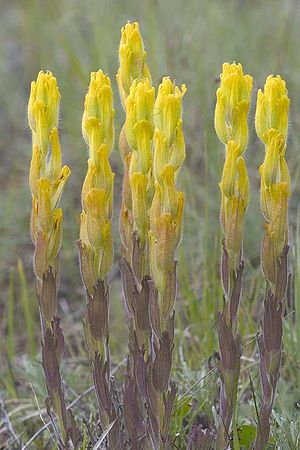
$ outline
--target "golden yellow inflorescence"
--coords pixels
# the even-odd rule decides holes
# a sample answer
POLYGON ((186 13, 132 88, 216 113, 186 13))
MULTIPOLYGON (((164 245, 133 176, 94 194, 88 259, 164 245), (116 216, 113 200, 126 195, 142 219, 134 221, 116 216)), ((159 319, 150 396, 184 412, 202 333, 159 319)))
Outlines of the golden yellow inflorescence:
POLYGON ((278 259, 287 243, 288 237, 288 226, 287 222, 288 210, 288 201, 290 194, 290 179, 289 172, 285 158, 287 134, 288 128, 288 118, 289 100, 285 82, 280 76, 269 75, 266 80, 264 91, 258 90, 255 122, 257 135, 265 145, 265 158, 263 163, 260 167, 261 183, 261 206, 264 217, 266 221, 265 228, 265 235, 262 247, 262 263, 264 275, 274 290, 276 282, 278 269, 278 259))
MULTIPOLYGON (((113 247, 111 229, 113 202, 113 195, 114 175, 110 166, 109 159, 114 143, 114 119, 113 96, 109 77, 100 70, 91 73, 90 84, 85 99, 82 127, 83 136, 89 148, 88 168, 82 190, 82 208, 80 234, 80 238, 89 268, 88 272, 90 280, 86 277, 87 288, 92 290, 98 278, 104 279, 111 267, 113 258, 113 247), (94 277, 90 276, 93 272, 94 277)), ((86 274, 82 273, 84 279, 86 274)))
POLYGON ((154 121, 155 125, 154 140, 154 162, 153 167, 155 191, 150 211, 150 229, 149 233, 150 251, 150 264, 151 274, 162 299, 162 313, 164 318, 168 317, 174 305, 176 289, 176 273, 175 252, 181 238, 182 218, 184 202, 184 194, 176 190, 176 176, 185 158, 185 145, 182 130, 182 99, 186 91, 185 85, 179 88, 166 76, 160 84, 154 110, 154 121))
POLYGON ((217 100, 215 112, 215 127, 218 137, 226 146, 225 162, 220 186, 222 199, 221 200, 221 223, 225 237, 225 247, 229 257, 230 268, 236 271, 239 260, 242 244, 242 237, 243 233, 245 212, 249 201, 249 184, 247 172, 244 159, 242 155, 246 148, 248 140, 248 125, 247 120, 250 102, 252 87, 252 77, 249 75, 244 75, 241 64, 232 64, 224 63, 221 77, 221 84, 217 91, 217 100))
POLYGON ((155 89, 151 85, 149 79, 146 78, 141 80, 135 80, 131 86, 129 95, 126 100, 126 123, 125 121, 127 141, 132 151, 129 167, 129 179, 131 191, 132 209, 134 227, 134 231, 137 231, 139 240, 144 243, 147 237, 147 232, 149 227, 148 220, 148 210, 150 206, 151 198, 152 172, 152 141, 154 129, 153 116, 153 110, 155 98, 155 89))
POLYGON ((29 183, 32 195, 31 235, 36 248, 34 266, 37 277, 41 279, 49 267, 56 271, 57 263, 56 259, 60 248, 62 233, 62 210, 58 207, 64 186, 70 174, 69 166, 62 167, 61 152, 57 127, 60 96, 55 77, 49 72, 45 73, 41 71, 38 75, 37 80, 32 82, 28 108, 28 118, 30 127, 32 131, 32 140, 33 146, 29 177, 29 183))

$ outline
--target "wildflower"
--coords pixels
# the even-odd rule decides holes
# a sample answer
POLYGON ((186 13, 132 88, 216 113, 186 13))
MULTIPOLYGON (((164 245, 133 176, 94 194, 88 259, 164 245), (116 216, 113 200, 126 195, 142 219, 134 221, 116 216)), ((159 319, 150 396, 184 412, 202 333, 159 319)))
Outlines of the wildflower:
MULTIPOLYGON (((88 168, 82 190, 82 201, 83 211, 81 217, 81 225, 80 236, 82 241, 81 252, 81 259, 93 259, 94 273, 102 279, 105 279, 113 261, 113 249, 111 231, 111 223, 113 203, 113 190, 114 176, 109 161, 109 156, 112 150, 114 142, 114 118, 113 99, 110 78, 100 70, 91 74, 89 88, 85 98, 82 125, 83 136, 89 147, 89 153, 88 168), (87 253, 84 257, 83 253, 87 253)), ((90 265, 82 265, 82 271, 91 271, 90 265)), ((82 272, 83 280, 90 280, 90 275, 82 272)))
POLYGON ((265 158, 259 170, 261 178, 261 207, 265 220, 265 232, 262 243, 261 252, 261 263, 266 283, 261 337, 259 341, 261 386, 262 386, 262 402, 259 415, 260 426, 257 430, 254 450, 262 450, 268 445, 270 431, 270 419, 273 407, 277 384, 280 374, 283 324, 284 298, 287 286, 288 272, 288 203, 290 195, 290 179, 288 167, 285 159, 287 136, 289 100, 285 82, 279 75, 275 77, 271 74, 266 80, 264 91, 258 90, 255 122, 257 135, 265 145, 265 158))
POLYGON ((172 83, 169 78, 165 77, 160 84, 154 110, 155 131, 154 136, 154 162, 153 169, 155 181, 155 190, 150 212, 150 226, 149 237, 151 274, 162 299, 162 314, 165 319, 171 312, 174 304, 176 292, 176 277, 175 252, 181 238, 182 217, 184 202, 184 195, 176 190, 176 176, 185 158, 185 146, 182 131, 182 110, 181 103, 186 90, 184 84, 180 89, 172 83))
POLYGON ((265 156, 264 161, 259 170, 261 178, 261 208, 266 221, 265 228, 265 235, 262 247, 262 265, 265 276, 274 290, 278 273, 278 259, 287 243, 288 235, 287 214, 288 216, 288 201, 290 194, 290 179, 289 172, 285 158, 288 121, 288 114, 289 100, 285 82, 280 76, 275 76, 269 75, 266 80, 264 91, 259 90, 257 98, 256 120, 255 123, 258 136, 265 145, 265 156))
POLYGON ((32 130, 32 157, 29 174, 29 183, 32 195, 31 235, 36 248, 35 272, 40 280, 44 272, 50 266, 56 267, 56 258, 59 252, 61 237, 62 210, 57 208, 66 182, 70 175, 70 170, 68 166, 62 167, 61 151, 57 127, 60 96, 55 77, 49 72, 45 73, 41 71, 38 75, 37 80, 31 84, 31 89, 28 107, 28 114, 29 124, 32 130), (43 261, 38 268, 37 261, 43 261))
POLYGON ((241 293, 243 268, 242 253, 243 236, 245 215, 249 200, 249 182, 243 154, 246 148, 248 140, 248 126, 247 119, 252 88, 252 77, 244 74, 241 64, 232 64, 224 63, 221 77, 221 84, 216 93, 217 99, 215 111, 215 129, 218 137, 225 145, 225 161, 220 185, 221 195, 221 202, 220 221, 224 235, 221 274, 225 301, 222 310, 219 314, 217 324, 220 354, 219 371, 221 380, 220 399, 220 421, 217 432, 217 448, 226 448, 228 443, 228 436, 236 403, 237 388, 240 370, 241 347, 240 338, 237 332, 237 315, 241 293))
POLYGON ((47 407, 48 412, 51 406, 57 415, 60 426, 60 439, 64 447, 68 447, 69 437, 75 445, 77 430, 74 419, 69 422, 72 413, 67 411, 61 383, 60 364, 63 352, 64 344, 62 331, 59 326, 59 320, 56 316, 58 303, 57 294, 59 281, 58 277, 59 267, 58 258, 62 237, 62 222, 63 214, 62 209, 58 207, 66 181, 70 175, 70 170, 68 166, 62 167, 61 151, 57 127, 60 96, 56 80, 50 71, 45 74, 42 70, 38 75, 37 80, 32 82, 28 108, 28 119, 32 134, 32 157, 29 174, 29 183, 32 195, 31 234, 35 248, 34 259, 34 269, 37 280, 37 297, 41 314, 41 319, 43 335, 42 354, 42 363, 49 397, 47 407))

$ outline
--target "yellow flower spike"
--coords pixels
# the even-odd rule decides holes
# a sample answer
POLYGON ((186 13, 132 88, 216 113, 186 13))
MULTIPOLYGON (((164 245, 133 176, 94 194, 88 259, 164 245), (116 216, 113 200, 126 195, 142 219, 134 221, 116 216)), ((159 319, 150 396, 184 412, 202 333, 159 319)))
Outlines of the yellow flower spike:
POLYGON ((148 226, 148 212, 147 191, 147 187, 148 183, 147 176, 142 173, 133 173, 130 177, 130 181, 132 196, 132 209, 135 226, 142 241, 144 241, 148 226))
POLYGON ((100 70, 96 72, 91 73, 89 89, 85 97, 83 118, 82 119, 82 133, 86 142, 90 148, 90 158, 94 159, 95 153, 102 144, 107 144, 108 152, 108 157, 112 151, 114 140, 114 116, 115 112, 113 108, 113 94, 109 77, 100 70))
POLYGON ((50 71, 46 73, 42 71, 38 74, 36 82, 32 82, 28 108, 28 118, 29 124, 33 132, 33 140, 39 147, 43 154, 47 153, 49 141, 49 136, 52 128, 57 126, 58 120, 58 112, 60 99, 60 95, 55 78, 50 71))
POLYGON ((53 181, 58 177, 61 170, 62 165, 61 150, 59 140, 58 131, 56 127, 51 130, 50 137, 51 149, 51 153, 50 158, 48 165, 47 163, 47 175, 53 183, 53 181))
POLYGON ((62 195, 63 189, 71 173, 71 171, 69 167, 65 165, 61 170, 57 178, 54 182, 51 187, 51 205, 52 209, 56 208, 60 200, 62 195))
POLYGON ((126 97, 128 97, 131 85, 135 79, 148 78, 151 84, 151 76, 146 61, 146 57, 147 55, 145 51, 141 35, 139 30, 139 26, 137 22, 132 23, 128 22, 121 30, 121 37, 119 49, 119 54, 120 66, 116 78, 122 102, 125 107, 126 97))
MULTIPOLYGON (((114 123, 113 94, 109 77, 100 70, 91 74, 88 92, 85 97, 84 110, 82 121, 82 132, 85 140, 89 147, 88 169, 82 188, 82 208, 80 232, 80 239, 85 245, 83 253, 81 251, 81 264, 85 263, 83 259, 88 257, 88 265, 93 264, 94 277, 104 279, 111 266, 113 254, 110 220, 112 216, 113 202, 113 190, 114 176, 108 159, 114 145, 114 123)), ((86 273, 83 277, 87 290, 92 288, 89 281, 87 286, 85 280, 89 280, 86 273)))
POLYGON ((31 192, 33 196, 37 199, 38 195, 38 181, 40 177, 41 163, 41 156, 39 148, 37 145, 34 145, 33 148, 29 174, 29 183, 31 192))
POLYGON ((257 103, 255 119, 255 125, 257 134, 261 141, 267 144, 268 134, 269 130, 273 129, 282 135, 282 138, 286 143, 288 127, 288 113, 290 100, 289 99, 285 81, 278 75, 277 76, 269 75, 264 86, 264 91, 259 90, 257 96, 257 103))
POLYGON ((222 74, 220 75, 221 83, 216 93, 217 101, 215 111, 215 130, 220 140, 225 144, 232 140, 236 141, 240 146, 240 151, 242 154, 247 145, 248 139, 248 128, 247 119, 250 103, 253 81, 251 75, 244 75, 241 64, 232 64, 224 63, 222 74))
POLYGON ((164 77, 159 87, 154 109, 154 119, 155 127, 163 132, 167 140, 167 145, 170 146, 173 141, 176 128, 181 117, 181 109, 182 99, 186 92, 186 86, 182 84, 181 89, 172 82, 169 77, 164 77))
POLYGON ((49 180, 45 178, 40 178, 38 181, 38 205, 37 209, 38 213, 38 226, 41 231, 45 233, 49 233, 52 229, 53 221, 53 215, 51 205, 51 194, 50 196, 51 185, 49 180))
POLYGON ((164 318, 169 317, 175 300, 175 285, 176 273, 175 252, 181 238, 182 217, 184 202, 184 195, 176 190, 176 176, 185 158, 185 146, 182 128, 182 99, 186 91, 185 84, 180 88, 173 83, 169 77, 164 77, 159 87, 154 109, 154 116, 155 130, 153 139, 154 143, 153 170, 155 190, 150 210, 150 227, 149 240, 151 273, 161 298, 161 312, 164 318))
POLYGON ((95 251, 99 251, 100 248, 103 243, 102 234, 104 227, 106 223, 105 206, 105 197, 106 193, 102 190, 93 188, 87 194, 85 198, 86 211, 87 229, 88 236, 89 242, 95 251))

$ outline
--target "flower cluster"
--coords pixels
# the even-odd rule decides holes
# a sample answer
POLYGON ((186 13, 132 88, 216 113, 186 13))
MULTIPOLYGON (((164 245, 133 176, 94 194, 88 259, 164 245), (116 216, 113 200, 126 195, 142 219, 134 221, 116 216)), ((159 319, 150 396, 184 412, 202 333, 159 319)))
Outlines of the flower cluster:
POLYGON ((64 339, 57 315, 57 296, 59 281, 59 268, 58 257, 62 236, 62 209, 58 207, 65 184, 70 174, 69 166, 62 166, 62 159, 57 126, 59 109, 60 95, 55 77, 49 72, 45 73, 41 71, 38 75, 37 80, 32 82, 28 107, 28 119, 32 134, 32 157, 29 175, 29 183, 32 195, 31 234, 35 248, 34 263, 34 268, 37 280, 37 297, 39 305, 42 330, 42 362, 48 394, 47 402, 47 410, 52 418, 52 408, 58 417, 61 444, 67 447, 70 439, 76 449, 78 438, 77 427, 70 408, 67 412, 60 370, 60 365, 64 349, 64 339))
POLYGON ((258 92, 255 122, 257 135, 265 145, 265 158, 263 163, 260 167, 261 183, 261 206, 266 223, 265 226, 265 234, 262 246, 262 265, 265 277, 274 289, 277 277, 278 267, 278 259, 287 243, 288 227, 287 223, 288 207, 288 201, 290 194, 290 179, 289 172, 285 158, 288 123, 288 116, 289 100, 285 82, 280 76, 273 77, 271 74, 266 80, 264 91, 260 90, 258 92))
POLYGON ((51 266, 52 271, 57 271, 57 257, 60 247, 62 236, 62 209, 58 208, 64 186, 70 174, 69 166, 62 166, 60 145, 57 127, 60 96, 55 77, 49 72, 45 73, 41 71, 38 75, 37 80, 32 82, 28 108, 28 118, 32 133, 33 148, 29 176, 29 183, 32 195, 31 236, 36 248, 34 262, 36 276, 41 280, 51 266))
POLYGON ((151 273, 162 300, 162 314, 166 319, 172 310, 175 300, 176 286, 176 274, 175 251, 181 239, 182 216, 184 201, 184 193, 176 191, 176 175, 185 158, 185 145, 182 130, 182 99, 186 91, 185 84, 180 88, 174 85, 169 78, 165 77, 160 84, 154 110, 155 131, 154 136, 154 165, 153 169, 155 181, 155 190, 150 212, 150 229, 149 233, 150 249, 150 263, 151 273))
POLYGON ((221 84, 217 91, 217 100, 215 112, 215 127, 218 137, 226 146, 225 162, 220 186, 222 199, 221 202, 221 223, 225 237, 225 245, 229 258, 229 266, 236 271, 238 264, 241 251, 245 212, 249 201, 249 185, 247 172, 244 159, 242 155, 246 148, 248 140, 248 127, 247 118, 249 109, 252 86, 252 77, 248 75, 244 75, 241 64, 232 64, 224 63, 221 77, 221 84))
POLYGON ((81 252, 83 256, 82 275, 87 289, 92 292, 97 280, 105 278, 111 267, 113 256, 113 247, 111 231, 111 225, 113 202, 113 193, 114 175, 110 166, 109 159, 114 143, 114 119, 113 98, 110 80, 100 69, 97 73, 92 71, 88 93, 85 98, 84 111, 82 122, 82 130, 84 138, 89 148, 88 168, 82 190, 82 208, 80 233, 81 245, 81 252))
MULTIPOLYGON (((146 61, 147 56, 137 22, 128 22, 121 30, 121 37, 119 49, 120 66, 116 77, 120 95, 126 114, 126 121, 121 131, 119 141, 120 151, 123 159, 125 171, 122 190, 122 199, 120 215, 120 232, 122 243, 122 252, 128 262, 132 263, 134 248, 134 238, 143 249, 147 239, 148 217, 147 208, 151 198, 152 139, 153 135, 153 108, 155 93, 151 83, 151 76, 146 61)), ((139 261, 137 265, 145 265, 139 261)))
POLYGON ((153 118, 153 112, 155 97, 155 89, 151 85, 149 79, 146 78, 141 80, 136 79, 132 84, 129 95, 126 100, 126 123, 125 121, 127 141, 132 151, 129 168, 129 179, 131 190, 132 209, 134 225, 134 231, 137 231, 139 240, 143 243, 147 239, 148 223, 148 211, 150 204, 151 196, 151 192, 152 175, 151 171, 152 165, 152 141, 154 129, 153 118))

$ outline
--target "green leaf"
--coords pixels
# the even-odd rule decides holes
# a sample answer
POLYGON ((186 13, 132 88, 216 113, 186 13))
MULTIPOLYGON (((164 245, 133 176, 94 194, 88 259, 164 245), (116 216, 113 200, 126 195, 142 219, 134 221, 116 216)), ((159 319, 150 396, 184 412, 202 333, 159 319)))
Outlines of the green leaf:
POLYGON ((242 425, 237 429, 240 445, 242 446, 249 447, 254 440, 256 435, 256 427, 253 425, 242 425))

